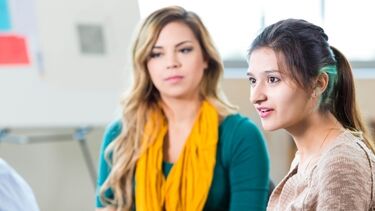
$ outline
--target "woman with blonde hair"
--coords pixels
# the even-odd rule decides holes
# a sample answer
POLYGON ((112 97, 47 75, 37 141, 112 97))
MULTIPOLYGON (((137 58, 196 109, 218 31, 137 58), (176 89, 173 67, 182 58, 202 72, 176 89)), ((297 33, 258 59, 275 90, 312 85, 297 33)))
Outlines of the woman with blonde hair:
POLYGON ((237 113, 233 106, 226 101, 219 84, 223 73, 223 65, 208 32, 197 15, 180 7, 174 6, 155 11, 146 18, 141 26, 134 44, 132 53, 134 82, 128 94, 124 99, 122 105, 123 110, 122 119, 110 125, 105 133, 100 157, 97 200, 96 206, 98 210, 200 210, 264 210, 267 202, 269 174, 269 162, 266 147, 262 135, 253 122, 237 113))

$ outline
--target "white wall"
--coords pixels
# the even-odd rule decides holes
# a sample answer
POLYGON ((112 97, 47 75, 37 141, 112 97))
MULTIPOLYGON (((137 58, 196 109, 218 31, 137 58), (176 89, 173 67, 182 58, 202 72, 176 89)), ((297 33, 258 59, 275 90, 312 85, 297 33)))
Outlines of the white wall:
MULTIPOLYGON (((43 74, 33 66, 30 70, 21 70, 16 68, 9 70, 3 68, 0 72, 0 127, 9 127, 14 134, 55 133, 65 132, 73 133, 72 127, 87 125, 99 126, 88 137, 90 151, 96 164, 104 126, 115 117, 115 111, 118 106, 121 93, 128 84, 129 65, 127 60, 130 41, 136 24, 140 20, 137 0, 66 0, 62 1, 52 0, 36 0, 36 12, 41 51, 43 56, 43 74), (108 53, 104 56, 98 55, 81 55, 76 28, 77 23, 96 23, 103 24, 108 53), (21 129, 30 127, 40 129, 21 129)), ((51 140, 51 142, 30 144, 0 143, 0 156, 13 166, 29 183, 34 191, 40 207, 42 211, 79 211, 94 210, 94 188, 81 152, 78 143, 73 141, 57 141, 51 140)))
MULTIPOLYGON (((40 44, 41 60, 36 62, 35 54, 32 68, 2 68, 0 72, 0 96, 2 96, 0 111, 0 127, 48 127, 57 126, 62 127, 82 125, 103 125, 113 117, 122 92, 128 85, 129 68, 126 69, 130 42, 136 23, 140 20, 137 0, 108 0, 104 1, 98 0, 66 0, 62 1, 50 0, 35 0, 36 4, 37 31, 40 44), (107 53, 103 55, 87 55, 81 54, 78 37, 77 24, 91 24, 89 23, 99 24, 104 27, 104 35, 107 53)), ((14 4, 22 4, 22 1, 15 1, 14 4)))

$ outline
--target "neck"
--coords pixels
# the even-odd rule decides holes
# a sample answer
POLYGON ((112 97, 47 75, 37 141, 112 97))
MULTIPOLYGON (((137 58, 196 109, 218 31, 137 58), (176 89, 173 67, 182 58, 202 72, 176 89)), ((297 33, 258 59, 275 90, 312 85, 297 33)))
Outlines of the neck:
POLYGON ((165 114, 168 120, 169 124, 179 124, 189 122, 194 122, 195 119, 200 108, 202 101, 198 98, 193 100, 191 99, 163 99, 162 103, 163 101, 162 107, 165 114))
POLYGON ((308 159, 314 156, 318 156, 324 149, 327 146, 334 141, 337 136, 343 131, 343 127, 331 113, 326 114, 322 114, 318 112, 315 112, 306 119, 299 122, 294 126, 286 129, 292 136, 295 142, 301 157, 301 163, 308 159))

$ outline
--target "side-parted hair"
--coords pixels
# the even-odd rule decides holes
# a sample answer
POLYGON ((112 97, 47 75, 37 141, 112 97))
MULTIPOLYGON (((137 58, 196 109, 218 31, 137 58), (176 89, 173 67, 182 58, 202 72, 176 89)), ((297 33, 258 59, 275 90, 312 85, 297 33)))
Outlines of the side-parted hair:
POLYGON ((319 107, 320 112, 331 112, 342 125, 356 135, 362 137, 367 146, 375 153, 375 145, 362 119, 356 102, 355 91, 355 86, 351 67, 348 61, 342 53, 334 47, 329 45, 327 36, 322 28, 304 20, 298 19, 287 19, 275 23, 265 28, 256 38, 253 42, 248 52, 248 58, 254 50, 265 47, 272 49, 276 53, 280 69, 288 73, 295 82, 301 87, 309 91, 314 88, 316 80, 320 74, 324 72, 328 75, 329 79, 327 87, 321 97, 319 107))
POLYGON ((116 206, 118 211, 129 210, 133 207, 133 182, 136 163, 142 153, 141 146, 146 143, 141 143, 143 131, 146 123, 149 112, 154 109, 162 110, 159 105, 160 101, 160 94, 152 82, 147 67, 147 63, 150 58, 152 49, 155 44, 162 29, 168 24, 172 22, 180 22, 186 24, 192 31, 201 47, 204 59, 209 66, 204 70, 204 74, 200 86, 200 93, 201 98, 210 101, 217 109, 220 116, 223 117, 236 111, 236 108, 227 101, 220 87, 220 83, 224 70, 221 58, 206 28, 199 17, 194 13, 178 6, 172 6, 157 10, 148 16, 141 25, 135 38, 132 49, 133 77, 132 86, 125 96, 122 101, 122 128, 121 133, 107 148, 105 152, 107 162, 111 165, 111 171, 109 176, 100 189, 100 199, 106 205, 116 206), (114 194, 114 199, 107 198, 104 193, 111 188, 114 194))

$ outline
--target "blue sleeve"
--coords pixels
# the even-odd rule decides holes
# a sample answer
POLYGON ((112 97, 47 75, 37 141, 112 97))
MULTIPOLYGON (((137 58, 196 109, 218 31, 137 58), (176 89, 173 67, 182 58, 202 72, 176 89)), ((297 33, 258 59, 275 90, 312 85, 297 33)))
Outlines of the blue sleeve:
POLYGON ((230 155, 229 166, 229 175, 231 192, 230 207, 230 211, 241 210, 245 210, 249 211, 254 210, 258 211, 265 210, 268 202, 269 180, 269 157, 265 141, 262 134, 256 125, 247 118, 242 117, 236 124, 232 125, 234 129, 229 151, 230 155))
MULTIPOLYGON (((99 208, 104 207, 104 206, 100 200, 99 191, 101 187, 107 178, 111 170, 110 167, 105 159, 105 151, 108 145, 120 134, 121 130, 121 126, 122 126, 120 121, 116 121, 109 125, 106 129, 104 134, 99 156, 98 177, 97 181, 96 200, 96 207, 99 208)), ((109 198, 113 198, 113 193, 111 189, 110 189, 105 192, 105 196, 109 198)))
POLYGON ((4 160, 0 159, 0 210, 22 210, 35 211, 39 211, 39 208, 31 187, 28 184, 12 167, 7 164, 4 160))

